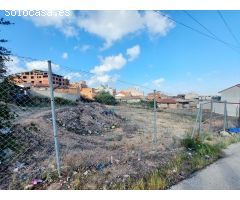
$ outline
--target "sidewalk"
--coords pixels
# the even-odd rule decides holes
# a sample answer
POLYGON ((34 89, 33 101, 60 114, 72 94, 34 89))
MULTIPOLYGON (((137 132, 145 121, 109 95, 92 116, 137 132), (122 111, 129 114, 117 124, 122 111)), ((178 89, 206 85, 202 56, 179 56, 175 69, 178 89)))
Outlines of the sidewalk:
POLYGON ((176 185, 171 187, 172 190, 225 190, 232 189, 239 190, 240 188, 240 143, 236 144, 234 144, 230 145, 228 149, 224 150, 224 151, 226 155, 223 159, 221 159, 204 169, 200 171, 195 173, 192 177, 185 180, 184 180, 176 185))

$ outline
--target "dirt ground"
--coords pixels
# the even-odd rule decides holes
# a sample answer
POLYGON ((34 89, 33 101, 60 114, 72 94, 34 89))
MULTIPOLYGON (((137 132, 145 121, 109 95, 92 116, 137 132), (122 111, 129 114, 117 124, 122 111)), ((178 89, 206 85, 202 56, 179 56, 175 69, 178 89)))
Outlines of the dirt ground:
MULTIPOLYGON (((152 141, 153 131, 153 112, 147 109, 133 108, 125 106, 108 106, 107 110, 115 113, 123 119, 120 125, 116 126, 112 126, 100 133, 96 134, 80 134, 65 128, 60 123, 58 127, 61 159, 61 166, 63 174, 61 182, 56 184, 52 175, 55 170, 53 133, 50 115, 50 110, 45 108, 37 109, 33 112, 25 111, 21 111, 18 118, 15 121, 14 134, 20 135, 23 142, 28 145, 26 151, 12 161, 10 166, 6 167, 0 181, 0 189, 23 189, 35 179, 43 181, 39 187, 42 189, 102 189, 114 188, 115 184, 142 176, 163 165, 167 162, 169 158, 174 152, 178 150, 180 138, 192 129, 194 122, 194 118, 180 115, 162 112, 157 112, 157 141, 154 145, 152 141), (24 166, 16 170, 16 163, 24 163, 24 166), (76 183, 76 176, 80 177, 81 181, 76 183)), ((62 111, 69 108, 58 108, 57 113, 62 111)))

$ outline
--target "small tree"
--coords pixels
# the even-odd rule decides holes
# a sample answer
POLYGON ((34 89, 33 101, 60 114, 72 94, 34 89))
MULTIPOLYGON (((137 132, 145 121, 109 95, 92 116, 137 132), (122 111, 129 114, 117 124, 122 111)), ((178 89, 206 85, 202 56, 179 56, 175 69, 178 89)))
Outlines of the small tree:
POLYGON ((116 105, 117 103, 115 97, 108 92, 101 92, 97 94, 95 98, 96 101, 103 104, 110 105, 116 105))
MULTIPOLYGON (((2 38, 0 38, 0 80, 1 79, 5 78, 7 70, 6 63, 10 61, 10 57, 9 57, 11 52, 7 49, 1 45, 2 44, 7 42, 7 40, 2 38)), ((10 25, 11 24, 10 22, 5 20, 2 17, 0 20, 0 25, 2 26, 6 25, 10 25)))

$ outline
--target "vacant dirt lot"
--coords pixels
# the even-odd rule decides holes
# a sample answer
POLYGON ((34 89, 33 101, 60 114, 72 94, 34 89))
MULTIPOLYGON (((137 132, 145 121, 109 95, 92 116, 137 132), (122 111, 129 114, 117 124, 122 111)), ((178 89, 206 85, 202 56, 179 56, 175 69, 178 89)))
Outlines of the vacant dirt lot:
POLYGON ((136 108, 131 108, 127 106, 111 106, 107 107, 94 103, 85 103, 75 107, 63 108, 59 108, 57 111, 59 138, 61 155, 62 179, 59 183, 55 183, 54 175, 56 177, 54 154, 54 146, 50 110, 42 109, 35 112, 21 113, 17 120, 12 135, 16 135, 26 147, 21 155, 11 161, 11 164, 5 167, 1 173, 0 188, 12 188, 22 189, 34 179, 44 180, 35 188, 66 189, 99 189, 114 188, 115 185, 128 179, 142 176, 159 167, 168 161, 169 157, 179 148, 179 139, 192 128, 194 119, 191 117, 168 113, 161 112, 157 112, 157 140, 156 144, 152 144, 153 124, 153 113, 151 110, 136 108), (21 163, 25 166, 16 170, 16 163, 21 163), (79 127, 83 129, 82 133, 79 127), (101 120, 97 119, 101 116, 101 120))

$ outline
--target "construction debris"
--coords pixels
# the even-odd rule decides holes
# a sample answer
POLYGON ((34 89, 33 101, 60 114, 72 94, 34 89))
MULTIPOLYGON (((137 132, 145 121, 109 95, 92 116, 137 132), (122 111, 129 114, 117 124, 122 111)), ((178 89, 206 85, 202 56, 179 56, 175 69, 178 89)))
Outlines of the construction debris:
POLYGON ((120 126, 120 125, 123 120, 120 116, 116 114, 105 106, 101 104, 97 103, 93 102, 95 103, 81 103, 77 107, 71 108, 67 108, 57 112, 57 121, 59 125, 63 127, 69 131, 72 131, 78 134, 85 135, 92 135, 90 134, 100 135, 104 132, 111 131, 109 130, 114 129, 120 126))

